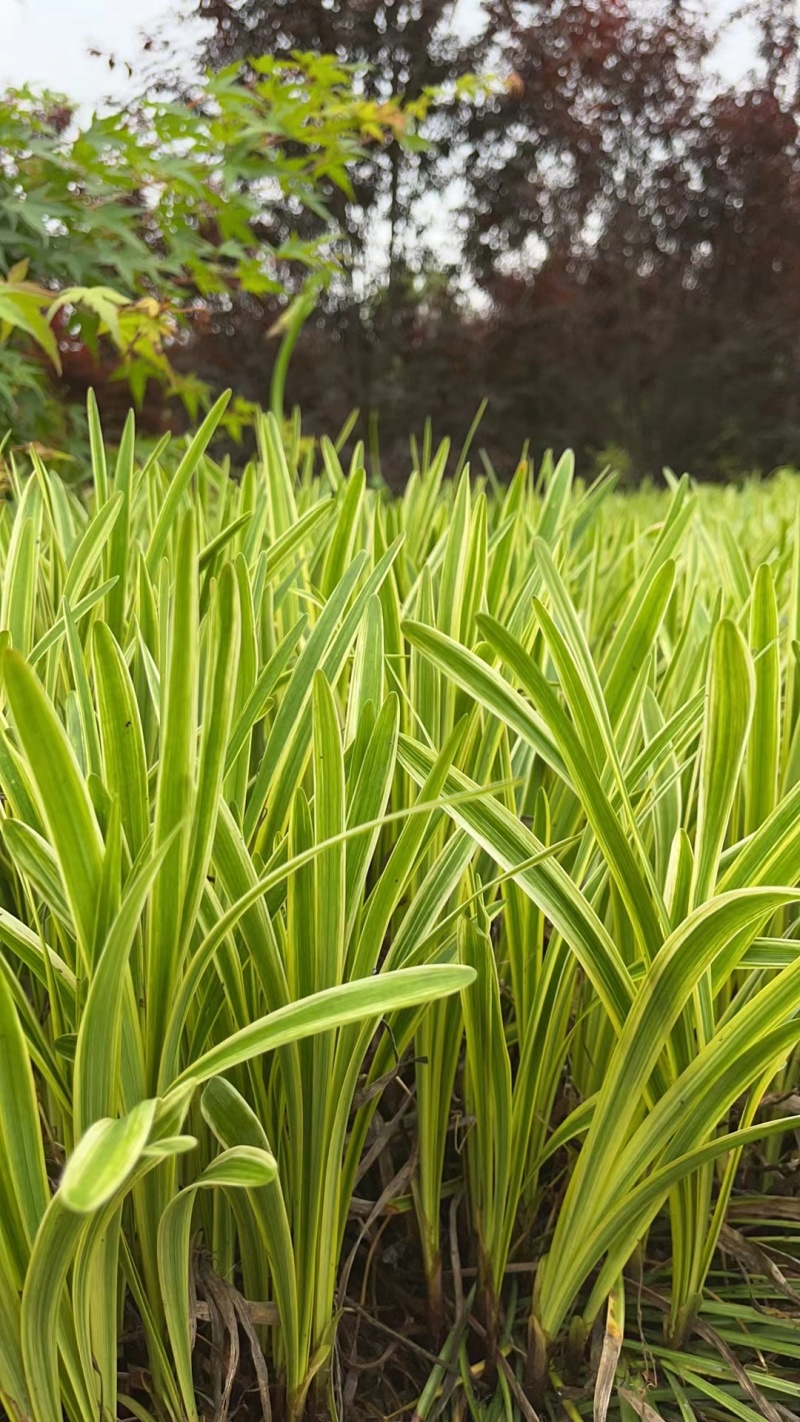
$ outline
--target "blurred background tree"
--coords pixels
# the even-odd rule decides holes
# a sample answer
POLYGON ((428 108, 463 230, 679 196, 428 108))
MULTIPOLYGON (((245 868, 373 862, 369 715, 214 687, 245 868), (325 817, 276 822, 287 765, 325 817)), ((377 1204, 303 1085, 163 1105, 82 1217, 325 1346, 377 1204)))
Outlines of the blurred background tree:
MULTIPOLYGON (((177 393, 190 405, 231 384, 245 416, 250 402, 266 403, 279 341, 274 330, 310 273, 326 277, 315 312, 302 331, 289 370, 287 398, 300 403, 309 433, 334 432, 358 406, 354 437, 379 432, 383 472, 398 482, 408 473, 407 436, 430 416, 437 432, 461 437, 484 396, 489 400, 478 439, 501 474, 510 472, 528 435, 534 451, 572 444, 590 469, 612 454, 634 478, 671 466, 713 479, 800 460, 800 91, 797 0, 750 0, 745 7, 753 39, 752 71, 736 81, 718 72, 718 38, 710 8, 680 0, 473 0, 474 25, 466 32, 452 0, 182 0, 184 15, 201 19, 204 37, 195 56, 162 49, 148 38, 150 96, 119 165, 128 166, 115 207, 105 189, 105 119, 77 155, 90 171, 79 196, 91 220, 80 250, 90 252, 96 223, 113 218, 112 252, 136 240, 144 258, 133 282, 107 259, 79 278, 53 266, 61 231, 44 212, 28 246, 0 241, 4 275, 30 253, 27 279, 57 290, 89 280, 118 288, 132 302, 157 296, 170 375, 140 367, 134 386, 153 429, 178 422, 177 393), (298 65, 310 67, 294 128, 276 91, 254 101, 259 86, 284 83, 298 65), (172 167, 165 186, 136 154, 144 132, 148 164, 166 154, 172 167), (495 73, 501 81, 478 93, 466 76, 495 73), (246 106, 255 103, 244 147, 235 140, 246 106), (175 221, 169 221, 173 173, 180 173, 175 221), (171 193, 161 212, 151 193, 171 193), (258 176, 277 162, 274 182, 258 176)), ((67 304, 59 321, 72 323, 61 345, 64 394, 82 397, 88 380, 101 384, 109 412, 129 398, 117 377, 131 374, 107 329, 99 331, 106 364, 97 364, 98 309, 67 304)), ((42 182, 33 152, 26 178, 11 192, 0 171, 0 207, 42 182)), ((63 156, 71 126, 46 138, 63 156)), ((22 140, 4 141, 0 126, 0 158, 22 140)))
MULTIPOLYGON (((403 106, 418 106, 435 89, 438 101, 427 110, 423 142, 418 135, 368 149, 350 169, 350 192, 323 184, 324 201, 339 225, 338 267, 293 360, 290 388, 294 396, 306 389, 310 366, 318 367, 321 344, 338 371, 336 379, 311 377, 312 424, 318 429, 339 423, 352 406, 380 410, 397 395, 402 379, 397 369, 407 351, 409 316, 419 316, 425 272, 441 285, 441 256, 427 223, 432 206, 453 181, 469 108, 468 76, 483 56, 461 40, 452 25, 454 0, 412 0, 411 4, 377 3, 373 0, 334 0, 325 4, 280 0, 200 0, 196 10, 209 27, 198 61, 214 69, 264 52, 286 57, 299 51, 332 56, 355 67, 364 96, 379 104, 401 94, 403 106)), ((187 353, 214 382, 223 369, 252 394, 263 385, 263 365, 273 354, 265 339, 275 317, 275 303, 243 292, 231 313, 212 315, 202 350, 187 353)), ((311 238, 319 231, 317 216, 307 208, 300 229, 311 238)), ((282 207, 272 208, 271 219, 282 233, 292 216, 282 207)))
MULTIPOLYGON (((758 40, 752 74, 734 85, 715 72, 717 35, 707 9, 675 0, 483 0, 478 33, 466 39, 453 23, 454 7, 436 0, 198 0, 209 30, 200 60, 215 66, 250 53, 311 46, 369 66, 368 92, 413 100, 428 84, 492 70, 506 81, 481 103, 445 103, 420 129, 431 145, 423 151, 389 145, 357 165, 351 195, 332 196, 346 239, 342 274, 299 341, 288 384, 312 431, 338 427, 353 406, 378 417, 385 472, 399 479, 406 470, 405 436, 430 414, 438 431, 462 434, 484 395, 489 398, 480 438, 499 468, 512 468, 526 435, 538 450, 573 443, 589 461, 602 463, 607 449, 622 451, 632 475, 659 471, 664 462, 712 478, 797 460, 800 447, 800 170, 797 6, 793 0, 750 0, 746 10, 758 40)), ((235 377, 250 396, 264 385, 265 334, 276 314, 269 297, 246 303, 232 322, 213 324, 187 356, 213 385, 235 377)))

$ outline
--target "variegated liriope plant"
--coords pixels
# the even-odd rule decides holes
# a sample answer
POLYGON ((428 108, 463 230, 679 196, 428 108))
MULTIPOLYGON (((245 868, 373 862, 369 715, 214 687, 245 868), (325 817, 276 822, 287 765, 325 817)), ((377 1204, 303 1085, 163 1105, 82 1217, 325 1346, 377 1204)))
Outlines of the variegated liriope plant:
POLYGON ((331 1349, 337 1269, 352 1184, 343 1164, 358 1080, 379 1020, 401 1053, 413 1035, 423 1003, 465 987, 473 974, 455 962, 454 942, 428 943, 437 898, 418 901, 411 888, 448 762, 444 757, 389 845, 382 841, 399 740, 399 700, 384 677, 378 594, 397 554, 396 544, 369 558, 358 501, 314 498, 299 508, 280 445, 238 487, 201 458, 223 403, 219 403, 168 478, 157 455, 137 466, 129 423, 110 478, 94 420, 92 512, 39 463, 16 497, 5 549, 2 762, 4 800, 0 1090, 0 1241, 0 1386, 9 1411, 41 1422, 109 1415, 138 1404, 117 1389, 120 1308, 129 1297, 144 1332, 152 1405, 175 1418, 197 1414, 192 1374, 189 1272, 193 1220, 201 1221, 217 1275, 227 1279, 239 1259, 247 1297, 276 1303, 271 1359, 285 1390, 287 1416, 298 1417, 315 1374, 325 1377, 331 1349), (386 953, 385 940, 402 901, 414 920, 386 953))
POLYGON ((745 1370, 729 1348, 737 1310, 716 1317, 720 1240, 738 1270, 754 1256, 725 1221, 744 1178, 768 1191, 792 1138, 775 1102, 793 1091, 800 971, 795 935, 800 855, 797 643, 800 638, 800 549, 793 482, 716 494, 670 478, 667 492, 620 497, 609 478, 579 486, 569 455, 500 484, 487 460, 479 478, 425 435, 402 499, 368 485, 360 446, 344 471, 336 446, 260 421, 258 457, 236 477, 206 454, 224 401, 176 455, 165 442, 138 458, 131 419, 109 462, 92 401, 90 478, 72 489, 34 455, 23 470, 9 460, 0 538, 2 627, 0 1016, 0 1392, 10 1413, 33 1420, 224 1416, 236 1378, 240 1333, 265 1414, 345 1413, 335 1339, 354 1268, 388 1212, 413 1213, 431 1344, 442 1349, 416 1412, 527 1417, 571 1381, 574 1410, 660 1406, 686 1418, 707 1406, 749 1418, 796 1394, 763 1355, 797 1356, 789 1325, 753 1332, 763 1360, 745 1370), (193 1356, 199 1297, 228 1358, 214 1395, 193 1356), (415 1086, 396 1112, 394 1145, 382 1098, 400 1069, 415 1086), (367 1219, 353 1204, 365 1177, 377 1182, 367 1219), (642 1306, 656 1313, 642 1364, 642 1306))

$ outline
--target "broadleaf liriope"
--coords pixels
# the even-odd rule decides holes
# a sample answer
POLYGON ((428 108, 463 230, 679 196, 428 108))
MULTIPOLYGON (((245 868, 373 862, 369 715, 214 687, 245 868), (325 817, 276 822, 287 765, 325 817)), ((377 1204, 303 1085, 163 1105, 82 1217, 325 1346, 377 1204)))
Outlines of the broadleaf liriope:
POLYGON ((49 833, 60 867, 64 890, 71 910, 83 958, 88 965, 91 956, 95 916, 102 869, 103 844, 94 810, 82 774, 61 722, 35 674, 15 651, 6 651, 4 655, 4 684, 13 716, 15 728, 32 773, 37 793, 39 811, 49 833))

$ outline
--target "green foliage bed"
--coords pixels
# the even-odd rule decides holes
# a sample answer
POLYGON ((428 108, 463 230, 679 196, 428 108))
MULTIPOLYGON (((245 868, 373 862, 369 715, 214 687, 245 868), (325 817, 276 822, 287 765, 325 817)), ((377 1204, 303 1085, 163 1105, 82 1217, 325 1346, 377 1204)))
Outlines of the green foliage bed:
POLYGON ((314 451, 262 418, 258 459, 235 478, 205 455, 223 400, 188 445, 137 458, 132 420, 112 458, 91 406, 92 459, 85 486, 68 487, 36 458, 3 465, 0 754, 0 1394, 10 1416, 42 1422, 246 1416, 568 1418, 786 1418, 800 1395, 796 1145, 800 865, 800 490, 791 475, 737 491, 694 490, 688 478, 630 497, 575 482, 571 457, 517 470, 507 487, 471 477, 425 436, 402 500, 367 485, 359 448, 345 471, 331 442, 314 451))

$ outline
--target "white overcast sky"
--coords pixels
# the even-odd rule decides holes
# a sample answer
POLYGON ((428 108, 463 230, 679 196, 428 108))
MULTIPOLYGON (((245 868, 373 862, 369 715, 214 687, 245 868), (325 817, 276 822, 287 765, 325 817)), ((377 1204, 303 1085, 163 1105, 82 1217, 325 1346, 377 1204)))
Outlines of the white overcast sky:
MULTIPOLYGON (((139 35, 168 20, 175 7, 169 0, 0 0, 0 86, 19 85, 29 82, 63 92, 84 105, 93 106, 109 94, 123 94, 129 87, 122 64, 111 73, 105 63, 87 54, 91 47, 116 55, 118 59, 135 61, 140 52, 139 35)), ((731 78, 737 78, 749 69, 753 61, 753 36, 746 23, 728 26, 718 58, 720 68, 731 78)), ((463 30, 474 29, 480 10, 480 0, 457 0, 456 21, 463 30)), ((188 49, 197 30, 185 23, 170 28, 188 49)), ((711 0, 721 18, 732 11, 735 0, 711 0)))

